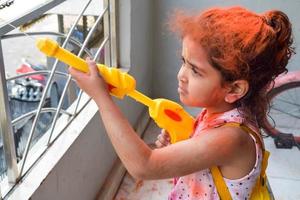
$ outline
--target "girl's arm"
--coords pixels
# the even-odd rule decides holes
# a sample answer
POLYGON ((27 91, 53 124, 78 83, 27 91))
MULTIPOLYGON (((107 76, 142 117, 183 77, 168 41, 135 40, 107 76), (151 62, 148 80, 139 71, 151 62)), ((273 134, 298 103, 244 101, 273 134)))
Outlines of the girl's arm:
POLYGON ((69 70, 70 73, 77 83, 79 87, 89 95, 96 103, 99 109, 100 114, 107 133, 112 143, 116 152, 129 172, 135 177, 139 177, 143 170, 142 166, 146 163, 149 158, 151 154, 151 150, 135 132, 127 120, 120 111, 113 101, 108 91, 107 85, 99 74, 95 63, 88 58, 87 57, 87 62, 89 65, 89 73, 83 73, 75 69, 70 67, 69 70))
POLYGON ((231 127, 218 128, 211 130, 199 137, 176 143, 160 149, 151 150, 135 132, 127 120, 120 111, 120 109, 116 106, 107 90, 107 86, 103 80, 99 75, 95 63, 88 60, 90 68, 90 72, 86 74, 70 68, 70 73, 75 79, 78 85, 89 95, 94 99, 98 106, 100 114, 108 135, 118 155, 131 175, 139 179, 154 179, 167 178, 189 174, 216 165, 220 166, 229 164, 242 153, 246 153, 243 149, 248 148, 245 144, 249 136, 246 134, 240 134, 238 130, 231 127))

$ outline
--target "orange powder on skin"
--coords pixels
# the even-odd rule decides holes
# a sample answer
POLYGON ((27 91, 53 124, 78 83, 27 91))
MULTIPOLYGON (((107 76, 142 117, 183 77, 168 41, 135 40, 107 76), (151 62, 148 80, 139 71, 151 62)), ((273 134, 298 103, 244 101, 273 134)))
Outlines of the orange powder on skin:
POLYGON ((195 181, 190 181, 189 184, 190 189, 191 187, 190 191, 191 193, 189 194, 193 197, 200 197, 204 195, 204 191, 203 186, 199 184, 194 180, 195 181))

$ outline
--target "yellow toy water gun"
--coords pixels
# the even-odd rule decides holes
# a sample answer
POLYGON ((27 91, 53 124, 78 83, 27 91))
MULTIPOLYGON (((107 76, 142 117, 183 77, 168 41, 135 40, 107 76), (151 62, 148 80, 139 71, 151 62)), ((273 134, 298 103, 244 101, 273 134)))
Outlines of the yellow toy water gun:
MULTIPOLYGON (((97 64, 99 72, 104 79, 108 84, 110 93, 118 98, 122 98, 127 95, 133 98, 137 101, 149 107, 149 114, 151 118, 155 121, 160 128, 167 130, 170 135, 171 143, 174 143, 183 140, 188 139, 191 134, 193 130, 195 121, 193 117, 188 114, 180 105, 172 101, 165 99, 160 98, 154 100, 135 90, 136 82, 134 78, 127 73, 123 72, 116 68, 110 68, 102 64, 97 64)), ((42 38, 37 40, 37 46, 41 52, 45 53, 48 57, 54 57, 63 62, 74 68, 83 72, 88 72, 89 70, 88 65, 86 61, 75 55, 65 49, 61 48, 56 41, 46 38, 42 38)))

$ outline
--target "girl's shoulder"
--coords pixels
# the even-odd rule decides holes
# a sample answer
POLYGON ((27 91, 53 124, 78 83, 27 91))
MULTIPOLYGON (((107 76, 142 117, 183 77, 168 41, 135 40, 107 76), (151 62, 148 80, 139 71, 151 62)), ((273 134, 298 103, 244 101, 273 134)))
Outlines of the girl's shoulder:
POLYGON ((205 142, 209 141, 207 147, 217 147, 220 157, 224 156, 220 161, 220 165, 227 163, 239 158, 244 154, 251 154, 251 152, 255 152, 255 146, 253 141, 253 137, 246 131, 239 126, 226 126, 231 123, 236 124, 242 124, 246 126, 258 135, 259 135, 259 130, 254 122, 247 120, 243 112, 237 109, 233 109, 224 113, 221 113, 213 117, 205 118, 205 110, 200 113, 197 120, 198 124, 195 128, 195 131, 192 137, 197 139, 199 143, 205 142))
MULTIPOLYGON (((259 134, 259 130, 256 122, 251 120, 250 119, 250 118, 246 116, 245 112, 242 111, 244 110, 237 108, 233 109, 222 113, 218 113, 207 117, 205 108, 202 110, 198 116, 196 122, 194 131, 193 136, 196 136, 200 134, 205 130, 212 129, 220 127, 222 127, 225 125, 230 123, 241 124, 248 127, 253 131, 259 134)), ((236 130, 236 128, 232 128, 232 130, 236 130)))
POLYGON ((224 126, 219 126, 212 129, 206 129, 199 132, 201 133, 197 135, 194 137, 199 137, 199 141, 200 140, 204 138, 210 139, 212 144, 218 145, 222 145, 227 148, 231 147, 231 148, 235 149, 237 148, 244 147, 245 144, 250 142, 253 143, 253 140, 249 134, 244 130, 238 126, 228 126, 222 125, 224 126))
POLYGON ((246 157, 253 155, 253 152, 255 152, 255 146, 253 140, 248 133, 237 127, 221 126, 216 128, 203 130, 198 136, 192 138, 197 144, 199 148, 194 150, 199 153, 205 152, 205 156, 214 161, 211 163, 215 163, 212 165, 223 166, 227 166, 233 163, 238 163, 246 157))

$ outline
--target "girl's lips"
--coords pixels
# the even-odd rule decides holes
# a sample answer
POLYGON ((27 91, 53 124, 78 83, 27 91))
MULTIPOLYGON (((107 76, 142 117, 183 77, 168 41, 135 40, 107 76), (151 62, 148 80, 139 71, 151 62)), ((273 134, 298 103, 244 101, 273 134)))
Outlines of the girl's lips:
POLYGON ((178 89, 178 93, 181 94, 186 94, 187 93, 186 90, 179 86, 178 89))

